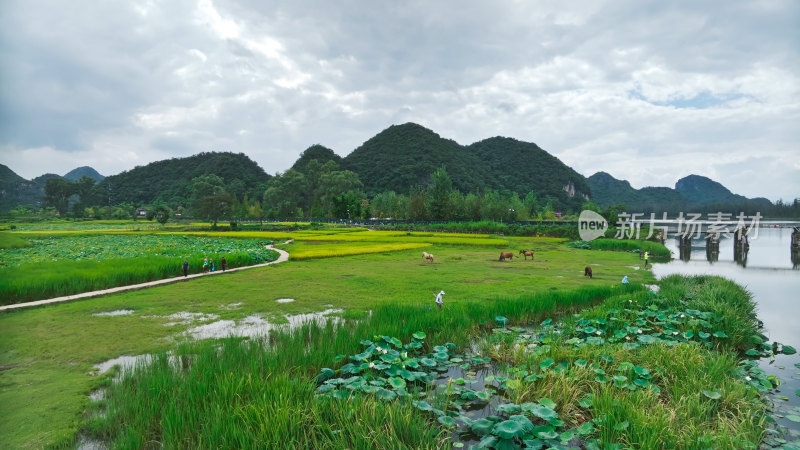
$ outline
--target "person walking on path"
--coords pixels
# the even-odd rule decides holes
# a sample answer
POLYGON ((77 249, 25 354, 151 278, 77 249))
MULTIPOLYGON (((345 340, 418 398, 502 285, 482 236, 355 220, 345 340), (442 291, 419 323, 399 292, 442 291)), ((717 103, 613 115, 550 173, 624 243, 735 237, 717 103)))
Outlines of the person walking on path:
POLYGON ((209 265, 208 258, 204 258, 203 267, 202 265, 202 270, 204 273, 208 271, 209 269, 209 265))
POLYGON ((444 291, 440 291, 436 297, 436 303, 439 310, 441 311, 443 303, 443 299, 442 297, 445 293, 444 291))
POLYGON ((188 260, 184 260, 183 265, 182 265, 184 277, 187 277, 188 273, 188 269, 189 265, 188 260))
POLYGON ((209 263, 210 269, 211 272, 215 271, 215 268, 214 264, 213 259, 209 259, 209 263))
POLYGON ((223 256, 221 259, 220 263, 221 263, 222 270, 225 271, 226 269, 227 262, 225 257, 223 256))
POLYGON ((647 250, 644 254, 644 263, 645 261, 644 267, 647 268, 648 266, 649 251, 648 253, 647 250))

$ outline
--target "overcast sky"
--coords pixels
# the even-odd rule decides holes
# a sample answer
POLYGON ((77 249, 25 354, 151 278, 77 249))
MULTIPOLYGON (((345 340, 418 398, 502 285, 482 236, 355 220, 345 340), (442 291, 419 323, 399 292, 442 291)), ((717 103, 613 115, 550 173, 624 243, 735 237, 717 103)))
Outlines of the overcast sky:
POLYGON ((379 1, 149 0, 125 1, 69 0, 2 0, 0 6, 0 161, 28 180, 47 172, 61 174, 88 164, 107 176, 158 160, 210 151, 244 152, 270 174, 286 171, 306 147, 322 143, 343 157, 389 125, 413 121, 463 145, 497 135, 536 143, 587 177, 602 170, 637 187, 669 186, 690 173, 712 177, 739 195, 789 200, 800 195, 800 1, 687 1, 379 1))

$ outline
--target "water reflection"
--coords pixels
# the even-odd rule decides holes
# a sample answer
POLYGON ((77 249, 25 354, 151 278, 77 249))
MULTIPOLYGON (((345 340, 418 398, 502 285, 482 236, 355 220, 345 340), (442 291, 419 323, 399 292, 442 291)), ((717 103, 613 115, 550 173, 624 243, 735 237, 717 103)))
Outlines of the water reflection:
MULTIPOLYGON (((792 228, 761 228, 752 230, 748 245, 736 245, 735 239, 723 237, 717 250, 707 247, 705 238, 687 240, 676 237, 666 240, 665 245, 679 258, 666 263, 655 263, 652 269, 653 274, 659 279, 672 274, 697 275, 718 275, 732 280, 745 287, 752 295, 757 305, 758 318, 764 322, 764 332, 771 341, 776 341, 797 347, 800 343, 800 329, 797 325, 797 294, 800 290, 800 249, 792 246, 792 228), (791 253, 787 259, 787 247, 791 253)), ((800 355, 777 355, 773 360, 763 359, 758 364, 769 375, 776 375, 783 383, 778 392, 786 398, 775 405, 779 412, 800 406, 800 396, 790 395, 800 389, 800 373, 794 374, 800 366, 800 355)), ((779 417, 778 423, 796 431, 800 430, 799 425, 779 417)), ((800 240, 800 231, 795 236, 800 240)))

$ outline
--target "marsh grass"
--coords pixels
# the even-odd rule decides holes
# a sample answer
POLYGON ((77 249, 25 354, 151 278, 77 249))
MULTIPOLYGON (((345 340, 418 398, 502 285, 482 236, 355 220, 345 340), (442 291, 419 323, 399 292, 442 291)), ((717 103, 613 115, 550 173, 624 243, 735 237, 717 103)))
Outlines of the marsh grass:
POLYGON ((652 257, 665 258, 669 258, 671 254, 669 250, 661 243, 644 240, 612 239, 605 238, 601 238, 590 241, 591 248, 595 250, 620 251, 634 251, 649 252, 652 257))
POLYGON ((8 232, 0 232, 0 249, 16 249, 20 248, 31 247, 33 244, 29 241, 23 238, 17 234, 8 232))
MULTIPOLYGON (((765 434, 766 407, 758 391, 743 380, 739 367, 740 356, 746 346, 745 338, 755 332, 753 315, 754 306, 749 294, 733 282, 716 277, 691 277, 672 276, 662 280, 661 296, 640 290, 611 296, 604 302, 581 313, 579 318, 622 317, 623 308, 642 308, 671 306, 711 312, 723 318, 715 325, 729 336, 708 348, 697 342, 641 345, 637 348, 626 348, 619 344, 587 345, 576 347, 567 343, 565 338, 555 338, 544 347, 524 348, 505 334, 493 341, 497 347, 488 346, 494 356, 510 367, 536 372, 542 363, 563 363, 568 369, 560 371, 548 370, 539 380, 517 382, 508 391, 516 404, 548 397, 558 404, 559 416, 577 424, 589 418, 596 423, 600 444, 620 444, 634 448, 694 448, 698 446, 712 448, 756 448, 765 434), (599 373, 610 379, 612 375, 637 376, 630 371, 631 364, 649 370, 648 382, 660 389, 643 388, 631 390, 608 380, 604 382, 597 379, 599 373), (591 397, 591 406, 580 405, 581 399, 591 397), (711 398, 703 392, 719 392, 719 398, 711 398)), ((558 325, 563 330, 571 330, 579 317, 573 317, 558 325)))
POLYGON ((245 448, 278 446, 285 448, 442 448, 442 432, 408 404, 355 397, 347 401, 314 398, 314 376, 324 367, 335 364, 336 355, 355 353, 362 338, 386 334, 408 340, 413 332, 424 330, 430 343, 450 341, 463 345, 488 325, 483 319, 502 314, 520 321, 534 320, 544 315, 575 311, 609 294, 612 288, 592 287, 564 293, 545 293, 485 303, 471 302, 455 305, 441 313, 434 311, 421 312, 417 306, 384 304, 377 307, 370 318, 339 326, 307 324, 290 332, 276 332, 266 340, 224 339, 219 346, 203 342, 185 343, 175 353, 189 356, 192 363, 179 369, 167 353, 160 354, 153 363, 126 374, 120 383, 112 385, 107 396, 106 419, 94 419, 87 429, 113 441, 115 447, 139 448, 152 442, 165 447, 202 447, 245 448))
MULTIPOLYGON (((10 304, 69 295, 180 276, 182 275, 182 262, 180 258, 160 256, 108 259, 100 261, 83 260, 77 261, 67 260, 24 264, 9 268, 0 269, 0 304, 10 304)), ((246 266, 277 259, 277 253, 264 251, 264 255, 245 253, 224 254, 229 268, 246 266)), ((197 256, 189 257, 189 273, 198 273, 202 271, 203 258, 197 256)), ((223 254, 209 254, 216 262, 218 271, 222 269, 218 265, 223 254)))

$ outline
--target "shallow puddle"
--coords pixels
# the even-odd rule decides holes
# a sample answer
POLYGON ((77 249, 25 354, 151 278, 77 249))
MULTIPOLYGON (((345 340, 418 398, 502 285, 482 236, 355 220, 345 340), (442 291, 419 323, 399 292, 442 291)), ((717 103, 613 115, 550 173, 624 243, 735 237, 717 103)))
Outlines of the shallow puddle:
POLYGON ((107 312, 95 313, 91 315, 93 316, 115 316, 128 315, 133 314, 134 310, 123 309, 125 310, 118 310, 107 312))
POLYGON ((133 368, 140 362, 149 363, 153 355, 145 354, 143 355, 131 356, 125 355, 94 365, 93 367, 98 370, 98 374, 102 374, 108 371, 114 366, 119 365, 122 373, 133 368))
POLYGON ((321 312, 292 315, 285 315, 286 323, 272 323, 258 315, 248 316, 238 322, 231 320, 222 320, 194 327, 186 331, 187 335, 195 339, 202 339, 223 338, 231 336, 242 337, 266 337, 270 330, 283 327, 295 328, 307 322, 314 322, 321 325, 332 319, 337 324, 341 319, 337 317, 327 317, 331 314, 343 312, 341 309, 327 309, 321 312))
POLYGON ((288 303, 293 302, 296 300, 289 298, 281 298, 276 300, 277 303, 288 303))
POLYGON ((202 322, 212 320, 216 320, 219 316, 215 314, 196 313, 186 312, 180 312, 165 317, 173 321, 164 324, 164 326, 186 325, 195 322, 202 322))

